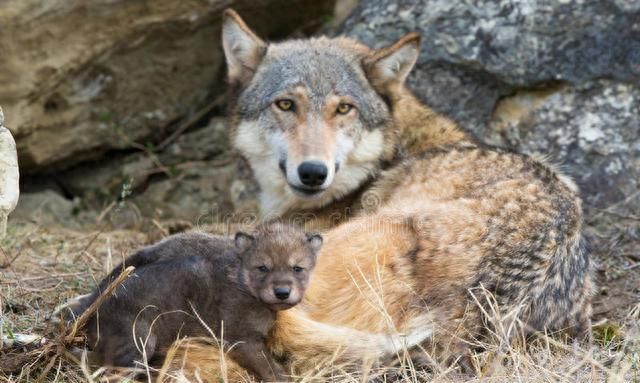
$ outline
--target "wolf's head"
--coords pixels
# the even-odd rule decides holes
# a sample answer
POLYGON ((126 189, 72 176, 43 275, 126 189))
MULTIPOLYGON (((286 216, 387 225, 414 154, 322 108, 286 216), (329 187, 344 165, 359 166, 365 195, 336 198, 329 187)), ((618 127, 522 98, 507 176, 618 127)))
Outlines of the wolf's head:
POLYGON ((243 282, 254 296, 275 311, 291 308, 301 301, 307 288, 310 276, 315 266, 318 253, 322 245, 323 239, 319 234, 309 234, 293 226, 275 223, 258 226, 253 234, 238 232, 235 237, 235 245, 241 260, 241 273, 243 282))
POLYGON ((232 142, 250 163, 262 189, 262 213, 278 215, 292 208, 311 208, 320 207, 355 190, 376 172, 380 162, 392 155, 394 130, 391 115, 391 106, 402 93, 405 79, 417 59, 420 37, 416 34, 409 34, 388 48, 374 51, 351 39, 326 37, 267 44, 254 34, 234 11, 226 10, 223 28, 223 43, 228 69, 228 77, 234 96, 231 104, 232 142))

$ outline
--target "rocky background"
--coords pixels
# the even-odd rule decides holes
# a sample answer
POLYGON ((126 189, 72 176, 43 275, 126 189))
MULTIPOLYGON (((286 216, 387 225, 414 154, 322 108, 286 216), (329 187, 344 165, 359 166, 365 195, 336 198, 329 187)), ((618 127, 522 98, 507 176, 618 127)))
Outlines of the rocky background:
POLYGON ((246 166, 229 150, 223 118, 224 104, 223 60, 219 38, 221 9, 232 5, 260 35, 275 39, 321 32, 353 36, 374 47, 386 45, 409 31, 419 31, 423 37, 421 57, 409 81, 416 94, 437 110, 450 116, 489 144, 509 147, 527 153, 543 153, 576 179, 583 193, 589 234, 600 260, 600 277, 604 280, 600 313, 628 309, 623 306, 640 293, 640 27, 640 0, 488 0, 484 1, 416 0, 383 1, 277 0, 244 1, 100 0, 89 2, 77 0, 5 0, 0 9, 0 102, 17 143, 23 180, 21 200, 12 219, 79 227, 108 224, 114 227, 139 227, 154 221, 178 220, 194 223, 217 220, 234 211, 254 212, 256 187, 246 166))
MULTIPOLYGON (((300 0, 185 0, 97 0, 88 2, 81 0, 6 0, 0 6, 0 100, 17 144, 24 192, 14 218, 77 227, 106 222, 115 227, 137 227, 147 218, 196 220, 203 214, 215 217, 243 207, 247 187, 237 182, 240 177, 252 179, 240 162, 231 158, 222 120, 225 93, 224 62, 220 39, 222 10, 233 6, 261 36, 271 39, 308 35, 333 18, 334 1, 300 0)), ((247 201, 249 210, 254 202, 247 201)))

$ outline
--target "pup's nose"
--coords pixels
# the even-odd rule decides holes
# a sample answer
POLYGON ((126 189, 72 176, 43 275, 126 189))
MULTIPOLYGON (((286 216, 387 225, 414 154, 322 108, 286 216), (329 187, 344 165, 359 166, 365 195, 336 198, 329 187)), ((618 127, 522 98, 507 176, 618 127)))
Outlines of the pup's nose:
POLYGON ((301 181, 304 185, 311 187, 316 187, 322 185, 326 179, 328 174, 328 169, 322 162, 316 161, 306 161, 299 165, 298 169, 298 173, 301 181))
POLYGON ((277 298, 281 300, 285 300, 289 297, 291 289, 287 287, 279 287, 274 289, 274 294, 277 298))

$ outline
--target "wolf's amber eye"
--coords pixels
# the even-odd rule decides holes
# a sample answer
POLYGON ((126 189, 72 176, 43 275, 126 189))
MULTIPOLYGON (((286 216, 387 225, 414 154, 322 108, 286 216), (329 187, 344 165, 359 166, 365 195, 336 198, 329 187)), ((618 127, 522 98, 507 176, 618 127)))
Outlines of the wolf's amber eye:
POLYGON ((284 111, 292 111, 294 106, 294 104, 292 100, 286 99, 276 100, 276 106, 280 109, 284 111))
POLYGON ((344 115, 350 112, 353 108, 353 106, 349 104, 345 103, 340 103, 337 108, 336 111, 338 114, 344 115))
POLYGON ((257 267, 258 271, 263 272, 261 273, 265 273, 269 271, 269 270, 266 266, 262 265, 262 266, 257 267))
POLYGON ((303 271, 304 269, 302 267, 298 266, 294 266, 293 268, 294 272, 299 273, 303 271))

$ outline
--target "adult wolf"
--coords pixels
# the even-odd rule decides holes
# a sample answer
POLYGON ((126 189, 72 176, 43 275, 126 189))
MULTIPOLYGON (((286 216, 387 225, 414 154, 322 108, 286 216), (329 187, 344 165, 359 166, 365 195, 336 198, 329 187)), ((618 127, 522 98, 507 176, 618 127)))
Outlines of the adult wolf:
POLYGON ((482 335, 489 325, 481 313, 492 309, 496 316, 521 323, 527 330, 573 328, 580 332, 588 328, 593 290, 592 263, 581 239, 581 203, 575 183, 541 159, 480 145, 454 123, 420 103, 403 85, 418 56, 420 37, 411 33, 385 49, 373 50, 349 38, 316 38, 267 44, 252 32, 234 11, 226 11, 222 35, 231 90, 230 119, 232 142, 250 164, 261 188, 261 212, 264 217, 292 217, 303 214, 313 218, 313 224, 330 228, 324 233, 325 245, 304 302, 300 306, 279 315, 272 337, 272 350, 301 369, 313 368, 318 355, 331 352, 333 347, 349 345, 331 336, 333 328, 348 328, 368 333, 411 332, 438 350, 459 350, 463 340, 482 335))

